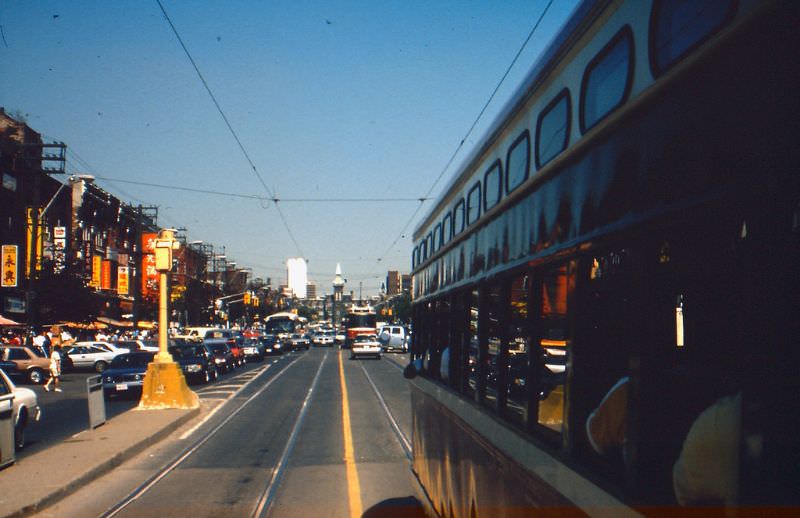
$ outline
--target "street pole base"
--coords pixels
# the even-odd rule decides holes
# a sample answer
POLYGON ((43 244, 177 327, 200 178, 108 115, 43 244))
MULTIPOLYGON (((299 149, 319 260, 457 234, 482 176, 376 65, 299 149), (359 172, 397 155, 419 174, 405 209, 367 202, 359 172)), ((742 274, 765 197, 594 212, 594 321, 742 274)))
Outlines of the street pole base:
POLYGON ((149 364, 143 383, 142 394, 138 408, 140 410, 173 409, 191 409, 199 407, 199 398, 187 385, 185 378, 179 365, 173 361, 167 362, 161 362, 157 360, 149 364))

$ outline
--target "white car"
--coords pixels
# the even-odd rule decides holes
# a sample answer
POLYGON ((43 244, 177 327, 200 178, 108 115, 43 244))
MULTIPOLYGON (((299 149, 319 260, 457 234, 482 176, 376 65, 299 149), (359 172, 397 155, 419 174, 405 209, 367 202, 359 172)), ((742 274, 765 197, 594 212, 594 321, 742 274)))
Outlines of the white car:
POLYGON ((404 327, 397 325, 386 325, 381 327, 378 333, 378 340, 386 351, 399 351, 404 353, 408 351, 408 336, 404 327))
POLYGON ((375 335, 359 335, 354 338, 351 349, 351 354, 350 358, 354 359, 360 356, 373 356, 379 359, 381 358, 383 350, 375 335))
POLYGON ((115 354, 129 353, 131 352, 131 348, 122 346, 108 342, 102 341, 82 341, 71 344, 72 347, 88 347, 93 346, 107 351, 117 353, 115 354))
POLYGON ((5 403, 1 402, 4 397, 10 394, 14 395, 13 403, 14 437, 15 448, 18 450, 24 448, 25 438, 25 430, 30 423, 39 421, 41 416, 41 410, 38 404, 38 400, 34 391, 27 388, 17 387, 0 368, 0 408, 5 403))
MULTIPOLYGON (((71 360, 75 368, 91 368, 98 372, 103 372, 115 357, 124 352, 113 352, 95 345, 78 345, 76 344, 64 350, 71 360)), ((129 351, 124 350, 125 354, 129 351)))
POLYGON ((324 332, 318 334, 314 337, 313 341, 316 345, 323 346, 332 346, 334 343, 334 336, 332 332, 324 332))

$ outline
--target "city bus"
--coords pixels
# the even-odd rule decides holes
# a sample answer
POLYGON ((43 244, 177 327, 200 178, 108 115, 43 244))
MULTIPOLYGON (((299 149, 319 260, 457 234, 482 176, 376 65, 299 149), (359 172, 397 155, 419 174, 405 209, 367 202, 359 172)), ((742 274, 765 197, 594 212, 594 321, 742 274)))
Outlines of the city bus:
POLYGON ((264 320, 264 333, 274 335, 283 342, 287 342, 292 334, 296 333, 304 325, 307 320, 294 313, 288 312, 280 312, 267 316, 264 320))
POLYGON ((800 179, 798 154, 800 2, 760 0, 596 0, 580 4, 413 233, 413 361, 408 367, 413 418, 412 477, 429 512, 443 517, 524 516, 535 514, 665 514, 687 509, 792 514, 800 503, 800 354, 797 311, 800 306, 800 179))

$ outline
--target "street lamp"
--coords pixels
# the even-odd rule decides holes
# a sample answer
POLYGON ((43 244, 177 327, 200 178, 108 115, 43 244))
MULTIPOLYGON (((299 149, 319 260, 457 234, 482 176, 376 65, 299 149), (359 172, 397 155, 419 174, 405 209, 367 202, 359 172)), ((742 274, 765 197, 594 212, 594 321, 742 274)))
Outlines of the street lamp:
POLYGON ((168 284, 168 275, 172 267, 173 251, 180 249, 180 241, 175 240, 175 229, 162 229, 158 234, 155 245, 155 266, 159 273, 159 291, 160 295, 159 312, 159 352, 148 366, 143 385, 142 396, 138 408, 147 409, 186 408, 197 408, 199 404, 199 399, 195 393, 189 389, 180 367, 169 354, 167 333, 169 325, 168 316, 169 293, 168 284))

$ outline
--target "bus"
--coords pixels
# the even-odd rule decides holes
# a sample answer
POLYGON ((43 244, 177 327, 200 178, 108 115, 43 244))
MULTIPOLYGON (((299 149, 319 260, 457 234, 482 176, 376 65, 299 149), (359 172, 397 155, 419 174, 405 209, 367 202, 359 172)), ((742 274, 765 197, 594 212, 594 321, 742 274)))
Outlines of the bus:
POLYGON ((364 306, 353 305, 348 308, 344 318, 345 338, 344 348, 350 348, 356 336, 361 335, 369 334, 373 335, 377 334, 377 316, 374 308, 368 305, 364 306))
POLYGON ((446 517, 521 516, 537 510, 552 514, 665 514, 687 509, 790 514, 800 503, 800 354, 797 311, 800 306, 800 147, 797 143, 800 73, 800 2, 764 0, 599 0, 581 2, 415 230, 412 259, 414 339, 406 375, 410 378, 413 431, 412 477, 430 514, 446 517))
POLYGON ((264 320, 264 333, 274 335, 279 339, 283 341, 288 341, 291 336, 304 326, 306 319, 290 312, 280 312, 267 316, 264 320))

